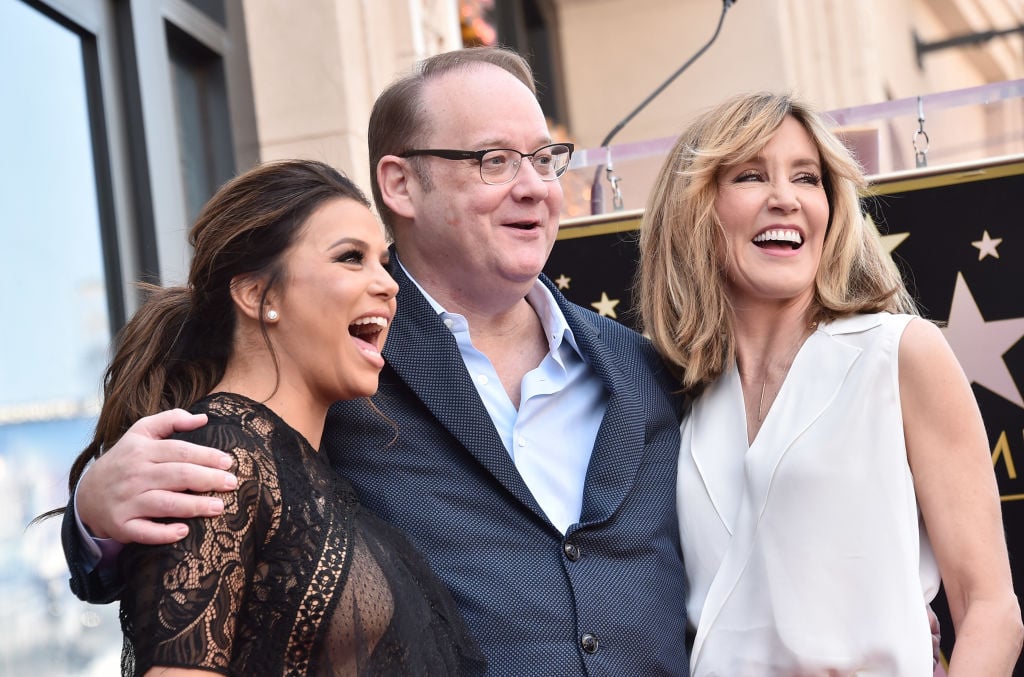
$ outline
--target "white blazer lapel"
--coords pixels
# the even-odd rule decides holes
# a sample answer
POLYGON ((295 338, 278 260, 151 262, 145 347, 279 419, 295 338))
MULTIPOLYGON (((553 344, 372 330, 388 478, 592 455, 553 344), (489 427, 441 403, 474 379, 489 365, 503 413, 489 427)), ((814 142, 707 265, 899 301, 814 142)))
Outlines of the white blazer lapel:
POLYGON ((734 365, 713 384, 698 399, 691 411, 691 440, 689 451, 713 506, 726 529, 731 535, 734 531, 734 523, 743 489, 742 456, 736 452, 747 448, 747 437, 741 385, 737 369, 734 365))

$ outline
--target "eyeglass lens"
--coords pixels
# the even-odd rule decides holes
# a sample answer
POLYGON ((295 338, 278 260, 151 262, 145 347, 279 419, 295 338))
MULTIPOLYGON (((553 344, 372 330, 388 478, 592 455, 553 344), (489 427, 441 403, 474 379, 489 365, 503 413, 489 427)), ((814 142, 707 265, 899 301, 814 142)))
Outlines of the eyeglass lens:
POLYGON ((533 164, 534 168, 542 180, 549 181, 556 179, 564 172, 568 165, 571 155, 568 147, 564 145, 552 145, 540 149, 531 155, 524 155, 514 150, 502 149, 490 151, 481 158, 480 165, 481 176, 485 182, 499 184, 511 181, 516 175, 524 157, 528 157, 533 164))

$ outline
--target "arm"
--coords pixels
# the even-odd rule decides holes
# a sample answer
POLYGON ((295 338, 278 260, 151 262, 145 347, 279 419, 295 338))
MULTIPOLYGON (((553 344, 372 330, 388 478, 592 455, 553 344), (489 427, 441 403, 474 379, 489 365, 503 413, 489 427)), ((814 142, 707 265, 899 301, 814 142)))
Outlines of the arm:
POLYGON ((1024 633, 1018 602, 1014 594, 1002 522, 1000 501, 983 422, 969 383, 947 343, 935 325, 916 319, 906 327, 899 348, 899 380, 907 450, 919 504, 940 570, 954 625, 956 637, 949 668, 950 677, 966 675, 1010 675, 1019 654, 1024 633))
POLYGON ((62 541, 70 573, 72 591, 83 600, 105 604, 117 598, 119 590, 114 561, 106 559, 97 563, 86 542, 90 536, 111 537, 119 542, 166 543, 183 538, 188 530, 185 524, 157 522, 153 518, 183 518, 217 515, 224 509, 221 498, 179 493, 185 490, 198 491, 231 490, 238 481, 226 471, 233 459, 221 451, 179 440, 163 439, 173 433, 196 429, 207 421, 205 415, 193 415, 179 409, 161 413, 141 419, 127 431, 120 441, 98 458, 81 479, 64 517, 62 541), (89 529, 89 533, 81 533, 76 517, 89 529))

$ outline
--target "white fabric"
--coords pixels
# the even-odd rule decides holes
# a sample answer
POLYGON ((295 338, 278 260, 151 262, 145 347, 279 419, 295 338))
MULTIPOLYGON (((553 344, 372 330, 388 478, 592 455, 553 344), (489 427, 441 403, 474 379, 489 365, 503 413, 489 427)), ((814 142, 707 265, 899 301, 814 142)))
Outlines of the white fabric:
POLYGON ((689 582, 688 614, 697 632, 691 656, 692 677, 839 676, 931 676, 932 651, 926 606, 939 588, 938 570, 920 519, 904 442, 898 379, 898 345, 910 317, 879 314, 850 317, 818 328, 803 345, 753 444, 747 447, 742 390, 735 366, 699 398, 683 422, 677 493, 681 539, 689 582))

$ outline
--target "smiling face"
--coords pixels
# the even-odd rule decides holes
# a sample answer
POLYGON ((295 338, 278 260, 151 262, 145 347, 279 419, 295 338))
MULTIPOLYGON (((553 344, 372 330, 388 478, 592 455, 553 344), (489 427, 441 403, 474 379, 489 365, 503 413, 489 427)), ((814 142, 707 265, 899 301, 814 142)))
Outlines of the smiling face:
POLYGON ((278 289, 270 292, 268 307, 277 313, 277 319, 267 325, 279 362, 282 387, 305 390, 315 401, 326 402, 372 395, 377 390, 379 372, 385 363, 380 354, 396 305, 397 285, 385 268, 389 254, 382 230, 369 209, 353 200, 337 197, 326 202, 312 213, 292 245, 283 256, 284 276, 278 289))
POLYGON ((719 177, 715 210, 722 227, 728 294, 735 305, 741 306, 750 301, 810 305, 814 292, 814 280, 820 263, 829 216, 829 206, 822 180, 822 166, 819 152, 810 135, 799 121, 789 115, 757 156, 748 161, 723 169, 719 177))
MULTIPOLYGON (((481 179, 479 163, 474 160, 449 160, 426 156, 419 159, 430 181, 411 180, 410 189, 413 212, 410 224, 396 230, 396 241, 403 262, 431 294, 490 306, 498 296, 521 299, 540 273, 555 241, 563 196, 559 181, 542 181, 530 161, 524 160, 514 180, 502 185, 488 185, 481 179)), ((427 125, 421 148, 471 150, 510 148, 527 154, 551 142, 546 122, 535 97, 523 83, 501 68, 481 63, 437 78, 424 85, 422 106, 427 125)))

